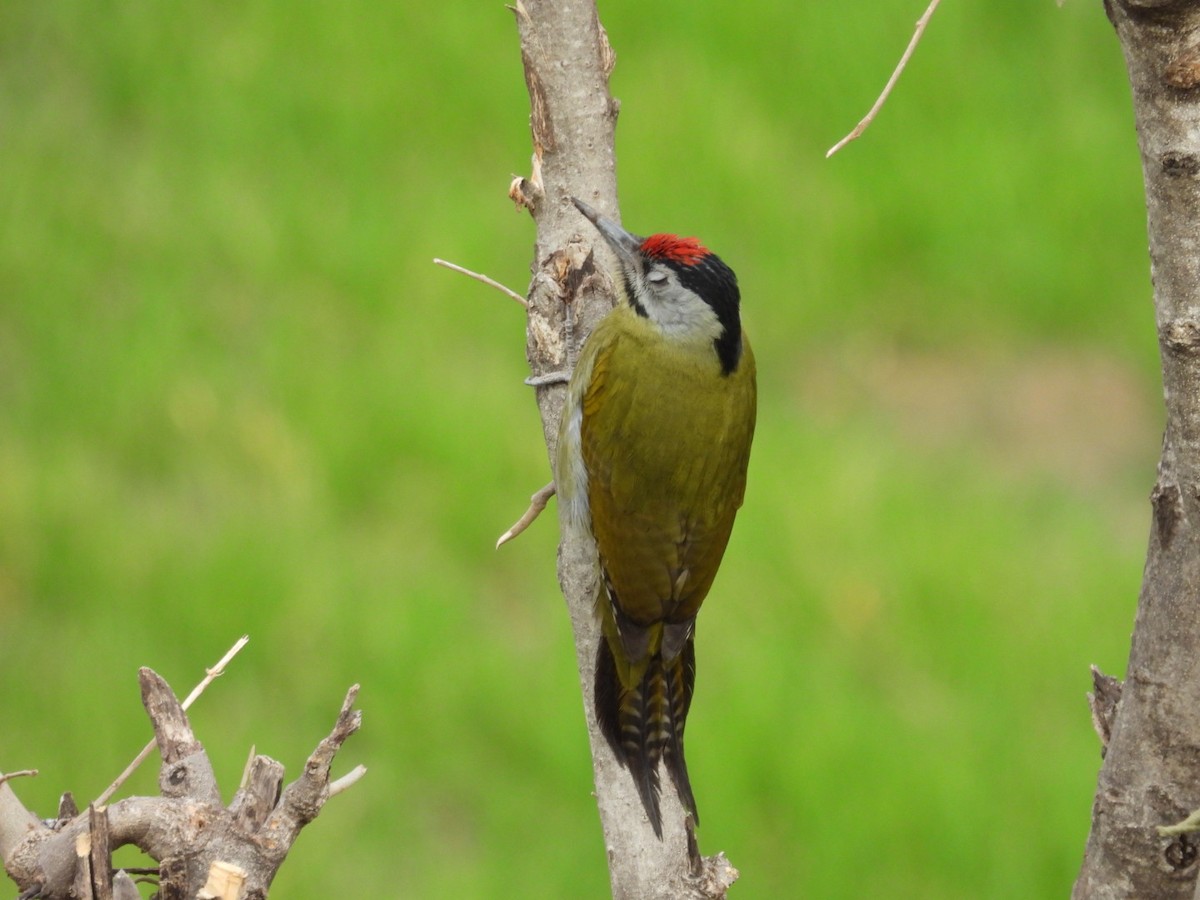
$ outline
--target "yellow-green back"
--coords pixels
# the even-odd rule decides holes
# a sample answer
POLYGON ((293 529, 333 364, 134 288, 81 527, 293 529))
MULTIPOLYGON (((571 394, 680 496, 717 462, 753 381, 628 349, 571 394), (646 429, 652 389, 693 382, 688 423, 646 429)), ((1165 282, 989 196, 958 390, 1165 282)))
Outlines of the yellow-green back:
POLYGON ((584 367, 591 370, 586 386, 578 385, 581 396, 580 448, 587 477, 587 496, 591 524, 603 570, 626 616, 643 626, 663 621, 681 623, 693 619, 712 583, 744 495, 746 472, 755 419, 755 363, 745 336, 740 366, 725 376, 711 347, 666 339, 655 326, 626 307, 619 307, 599 326, 585 349, 584 367))

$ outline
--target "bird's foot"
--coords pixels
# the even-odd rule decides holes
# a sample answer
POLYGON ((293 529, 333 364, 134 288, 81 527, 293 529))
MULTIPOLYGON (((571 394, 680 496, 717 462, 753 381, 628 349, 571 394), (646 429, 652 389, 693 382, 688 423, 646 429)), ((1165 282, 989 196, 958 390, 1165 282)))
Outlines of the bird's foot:
POLYGON ((524 384, 535 387, 541 387, 556 384, 564 384, 569 382, 570 376, 570 371, 556 371, 538 375, 530 376, 524 379, 524 384))

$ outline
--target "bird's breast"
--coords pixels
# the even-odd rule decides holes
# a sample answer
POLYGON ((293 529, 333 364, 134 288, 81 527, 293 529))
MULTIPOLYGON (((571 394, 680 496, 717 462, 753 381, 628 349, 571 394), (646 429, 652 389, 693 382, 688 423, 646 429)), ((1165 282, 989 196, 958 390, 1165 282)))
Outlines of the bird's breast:
POLYGON ((593 533, 605 572, 626 611, 641 622, 670 618, 675 605, 692 616, 711 583, 742 499, 755 414, 753 358, 747 350, 740 368, 725 376, 711 347, 681 347, 646 330, 630 329, 598 334, 599 342, 581 361, 589 370, 580 372, 563 437, 578 444, 578 456, 562 468, 587 501, 571 500, 593 533))

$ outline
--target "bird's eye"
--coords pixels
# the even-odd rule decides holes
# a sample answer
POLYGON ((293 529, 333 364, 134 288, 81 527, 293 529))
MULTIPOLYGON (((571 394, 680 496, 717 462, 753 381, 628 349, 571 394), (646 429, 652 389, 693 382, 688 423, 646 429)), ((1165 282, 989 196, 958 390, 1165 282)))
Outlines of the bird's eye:
POLYGON ((647 280, 652 284, 656 286, 662 286, 666 284, 668 280, 668 277, 667 273, 661 270, 653 270, 647 276, 647 280))

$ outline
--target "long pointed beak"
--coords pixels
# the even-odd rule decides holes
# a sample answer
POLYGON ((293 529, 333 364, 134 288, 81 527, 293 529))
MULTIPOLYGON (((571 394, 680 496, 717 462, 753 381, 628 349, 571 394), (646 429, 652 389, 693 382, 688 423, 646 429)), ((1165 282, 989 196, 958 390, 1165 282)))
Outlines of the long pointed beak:
POLYGON ((622 263, 631 265, 635 263, 642 243, 642 239, 626 231, 614 222, 603 216, 590 206, 577 198, 570 197, 576 207, 595 227, 613 249, 622 263))

